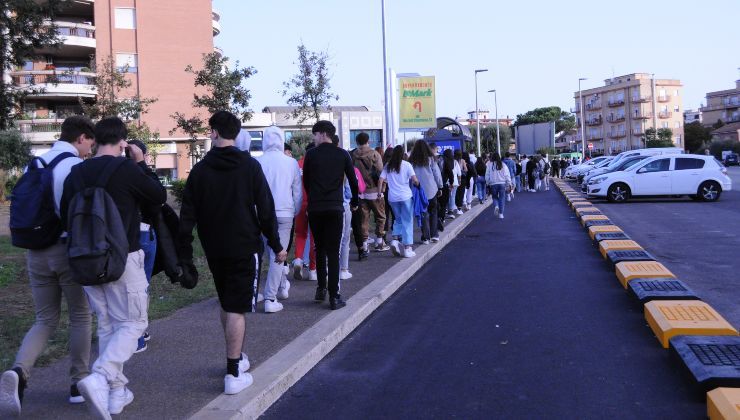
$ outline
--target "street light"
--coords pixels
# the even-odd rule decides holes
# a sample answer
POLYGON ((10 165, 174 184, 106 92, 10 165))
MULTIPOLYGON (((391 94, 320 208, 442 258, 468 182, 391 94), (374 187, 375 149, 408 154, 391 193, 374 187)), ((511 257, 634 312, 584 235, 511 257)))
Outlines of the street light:
POLYGON ((585 157, 585 127, 584 129, 585 121, 585 113, 581 89, 581 81, 587 80, 587 78, 578 78, 579 86, 579 99, 581 126, 581 133, 582 153, 581 162, 583 162, 585 157))
POLYGON ((389 139, 395 143, 395 139, 390 139, 391 134, 391 119, 389 91, 388 78, 387 56, 386 43, 385 5, 385 0, 381 0, 382 24, 383 57, 384 88, 384 106, 385 122, 384 126, 385 136, 385 144, 383 144, 384 149, 389 143, 389 139))
POLYGON ((499 123, 497 109, 497 93, 496 89, 495 89, 487 91, 490 93, 494 93, 495 109, 496 130, 497 148, 497 149, 499 156, 501 156, 500 141, 499 127, 499 123))
POLYGON ((475 108, 476 118, 477 140, 477 148, 478 156, 481 156, 480 131, 479 112, 478 101, 477 78, 478 73, 485 72, 489 69, 476 69, 475 72, 475 108))

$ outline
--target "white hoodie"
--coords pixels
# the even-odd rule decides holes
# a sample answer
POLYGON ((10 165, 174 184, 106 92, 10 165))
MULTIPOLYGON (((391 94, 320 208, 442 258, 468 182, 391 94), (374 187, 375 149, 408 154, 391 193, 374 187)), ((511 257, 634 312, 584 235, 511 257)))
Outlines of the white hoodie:
POLYGON ((496 169, 495 164, 492 160, 485 165, 487 165, 485 177, 487 185, 504 184, 512 184, 510 172, 508 168, 505 164, 502 164, 502 168, 500 170, 496 169))
POLYGON ((296 160, 284 154, 284 138, 282 130, 277 127, 272 126, 265 129, 263 139, 263 154, 256 158, 261 166, 271 191, 275 206, 276 218, 293 218, 299 213, 302 201, 302 184, 299 167, 296 160))

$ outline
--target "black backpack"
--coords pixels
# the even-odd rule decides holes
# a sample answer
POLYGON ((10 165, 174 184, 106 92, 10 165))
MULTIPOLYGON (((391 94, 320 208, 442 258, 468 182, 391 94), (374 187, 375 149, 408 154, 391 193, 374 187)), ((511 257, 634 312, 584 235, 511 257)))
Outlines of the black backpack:
POLYGON ((34 250, 43 249, 55 244, 63 231, 60 219, 55 210, 55 203, 53 189, 54 178, 53 170, 58 163, 69 157, 76 157, 72 152, 62 152, 48 164, 39 157, 34 157, 28 164, 26 173, 21 177, 11 193, 10 220, 11 239, 14 246, 21 248, 34 250))
POLYGON ((111 176, 126 159, 119 157, 112 159, 104 169, 93 187, 86 185, 79 165, 74 167, 70 175, 76 192, 69 205, 68 216, 68 256, 70 268, 76 282, 84 286, 94 286, 118 280, 124 273, 129 247, 127 236, 118 208, 105 188, 111 176))
POLYGON ((551 167, 549 163, 550 162, 545 162, 544 171, 545 174, 548 174, 550 171, 551 167))

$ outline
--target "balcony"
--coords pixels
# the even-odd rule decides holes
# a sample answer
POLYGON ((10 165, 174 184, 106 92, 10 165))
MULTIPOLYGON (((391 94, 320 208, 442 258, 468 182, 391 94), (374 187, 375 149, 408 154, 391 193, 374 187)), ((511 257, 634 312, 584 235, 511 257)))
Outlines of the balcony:
POLYGON ((661 111, 658 116, 659 116, 660 119, 668 119, 672 117, 672 112, 668 111, 661 111))
POLYGON ((47 119, 21 120, 16 121, 19 129, 28 140, 34 143, 51 143, 55 141, 61 131, 61 126, 64 120, 63 118, 51 118, 47 119))
MULTIPOLYGON (((96 45, 95 26, 90 24, 64 21, 54 21, 58 31, 62 44, 59 49, 45 48, 38 52, 41 54, 85 56, 95 53, 96 45)), ((46 24, 51 25, 48 21, 46 24)))
POLYGON ((220 12, 213 8, 212 13, 212 23, 213 35, 214 37, 219 35, 221 31, 220 18, 220 12))
POLYGON ((76 97, 85 97, 94 98, 97 94, 95 83, 96 74, 91 72, 58 72, 55 70, 40 70, 36 71, 19 71, 11 73, 12 83, 15 87, 36 90, 29 95, 32 97, 63 98, 76 97))
POLYGON ((603 117, 599 116, 598 117, 586 120, 586 125, 593 126, 597 126, 602 124, 603 122, 602 118, 603 117))
POLYGON ((650 112, 646 112, 642 113, 636 113, 633 115, 633 119, 647 119, 652 118, 652 113, 650 112))
POLYGON ((633 96, 632 98, 632 102, 635 103, 646 103, 651 101, 652 100, 652 96, 651 95, 648 95, 644 96, 633 96))
POLYGON ((613 139, 617 139, 626 137, 626 131, 624 130, 618 130, 620 131, 616 131, 610 132, 609 137, 613 139))
POLYGON ((586 104, 586 109, 590 111, 596 110, 600 110, 602 107, 601 103, 590 103, 586 104))
POLYGON ((620 122, 625 121, 626 118, 625 115, 610 115, 607 117, 607 121, 611 123, 616 123, 620 122))
POLYGON ((668 102, 671 100, 671 96, 669 95, 661 95, 657 97, 657 101, 660 102, 668 102))
POLYGON ((616 107, 623 106, 625 103, 624 99, 615 99, 613 100, 609 100, 608 102, 608 106, 611 107, 616 107))
POLYGON ((729 123, 740 122, 740 114, 735 114, 722 119, 725 123, 729 123))
POLYGON ((644 134, 644 130, 641 128, 633 128, 632 133, 635 136, 641 136, 644 134))
POLYGON ((589 133, 586 135, 586 139, 587 141, 598 140, 602 140, 603 138, 603 133, 599 132, 600 133, 589 133))

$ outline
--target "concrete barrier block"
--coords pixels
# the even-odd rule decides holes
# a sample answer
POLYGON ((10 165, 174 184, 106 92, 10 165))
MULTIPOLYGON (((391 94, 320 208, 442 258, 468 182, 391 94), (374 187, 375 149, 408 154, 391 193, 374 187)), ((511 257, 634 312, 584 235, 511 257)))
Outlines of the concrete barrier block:
POLYGON ((583 205, 585 206, 576 206, 575 211, 579 218, 582 213, 591 212, 599 212, 601 211, 597 208, 592 206, 587 206, 583 205))
POLYGON ((614 225, 606 225, 604 226, 592 226, 588 228, 590 239, 591 237, 592 241, 597 233, 616 232, 623 232, 618 226, 614 225))
POLYGON ((709 392, 707 395, 707 414, 710 420, 736 420, 740 419, 740 388, 719 388, 709 392))
POLYGON ((676 276, 671 272, 661 263, 654 261, 639 261, 635 262, 621 262, 615 265, 616 274, 618 279, 625 289, 627 289, 629 281, 639 278, 676 278, 676 276))
POLYGON ((694 300, 659 300, 646 303, 644 307, 646 320, 661 344, 665 348, 669 348, 671 338, 682 335, 721 335, 738 336, 737 330, 731 325, 715 310, 705 302, 694 300))
POLYGON ((606 232, 602 233, 596 233, 592 239, 598 244, 606 240, 630 240, 629 236, 622 232, 606 232))
POLYGON ((581 213, 579 213, 579 217, 581 221, 582 225, 586 226, 584 224, 588 221, 603 220, 607 221, 610 219, 605 215, 585 215, 581 213))
POLYGON ((643 248, 636 242, 631 240, 621 239, 610 239, 606 240, 603 240, 598 243, 600 252, 605 259, 607 258, 607 252, 613 251, 624 250, 642 250, 643 248))
POLYGON ((607 260, 614 266, 621 262, 644 261, 655 261, 655 258, 645 250, 619 250, 615 251, 611 251, 607 252, 607 260))
POLYGON ((682 362, 696 382, 705 392, 720 387, 731 387, 740 388, 740 336, 675 336, 670 341, 671 350, 682 362))
POLYGON ((665 279, 660 278, 656 279, 634 279, 628 283, 631 294, 639 300, 642 305, 653 300, 700 300, 700 298, 686 285, 681 281, 677 279, 665 279))

